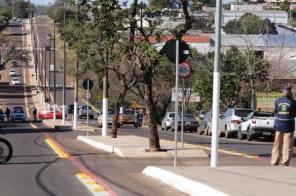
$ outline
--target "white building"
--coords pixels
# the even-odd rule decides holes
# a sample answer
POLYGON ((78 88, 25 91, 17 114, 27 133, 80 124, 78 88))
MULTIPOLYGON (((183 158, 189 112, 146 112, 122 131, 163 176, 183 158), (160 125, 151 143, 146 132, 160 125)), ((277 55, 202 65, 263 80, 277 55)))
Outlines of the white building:
POLYGON ((230 10, 233 11, 260 11, 264 10, 264 6, 265 8, 266 4, 231 4, 230 10))
POLYGON ((288 24, 288 13, 287 13, 284 11, 263 10, 261 11, 235 11, 223 10, 222 15, 222 26, 223 26, 231 20, 236 19, 238 19, 246 13, 251 13, 258 16, 263 19, 268 19, 272 22, 278 24, 288 24))

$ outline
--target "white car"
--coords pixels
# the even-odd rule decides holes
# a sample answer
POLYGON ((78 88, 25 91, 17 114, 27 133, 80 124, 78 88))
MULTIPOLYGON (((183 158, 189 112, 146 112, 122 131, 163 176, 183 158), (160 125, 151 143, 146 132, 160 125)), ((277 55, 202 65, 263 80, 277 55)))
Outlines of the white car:
POLYGON ((12 78, 11 83, 12 85, 16 85, 20 84, 20 82, 19 78, 12 78))
POLYGON ((246 135, 247 140, 250 141, 255 138, 262 136, 263 136, 268 139, 272 139, 275 135, 274 122, 274 114, 270 112, 257 111, 251 113, 244 119, 238 132, 238 139, 243 139, 246 135))
POLYGON ((79 118, 83 118, 83 117, 87 118, 87 113, 89 118, 89 119, 93 119, 94 117, 94 113, 92 107, 90 106, 86 107, 88 106, 81 106, 83 107, 79 108, 78 116, 79 118))
POLYGON ((226 112, 222 115, 220 117, 220 135, 224 134, 225 138, 229 138, 231 135, 232 134, 236 134, 238 131, 240 127, 242 120, 250 114, 250 113, 254 111, 250 109, 238 108, 230 108, 226 110, 226 112))
MULTIPOLYGON (((108 125, 112 125, 113 121, 114 111, 113 110, 109 110, 108 113, 108 121, 107 119, 108 125)), ((102 127, 102 119, 103 115, 101 114, 99 115, 98 116, 98 127, 102 127)))
POLYGON ((12 68, 9 72, 9 75, 12 76, 16 75, 16 71, 13 69, 12 68))

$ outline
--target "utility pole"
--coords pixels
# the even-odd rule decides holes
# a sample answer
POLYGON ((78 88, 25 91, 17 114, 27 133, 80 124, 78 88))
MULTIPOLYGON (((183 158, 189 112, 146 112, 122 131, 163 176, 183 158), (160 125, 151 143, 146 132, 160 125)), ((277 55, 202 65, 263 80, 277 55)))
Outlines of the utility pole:
POLYGON ((102 127, 102 136, 107 136, 108 134, 108 67, 106 64, 105 69, 105 75, 103 79, 103 106, 102 127))
POLYGON ((53 68, 54 76, 54 84, 53 91, 54 89, 53 105, 54 106, 53 113, 53 120, 56 121, 56 104, 57 106, 56 101, 56 35, 55 22, 53 23, 54 27, 54 34, 53 38, 54 50, 54 64, 53 68))
MULTIPOLYGON (((78 106, 78 76, 79 64, 79 60, 77 55, 76 63, 75 78, 75 92, 74 109, 74 116, 73 129, 76 129, 77 127, 77 122, 78 106)), ((79 20, 80 8, 80 4, 78 1, 77 8, 77 26, 79 26, 79 20)))
POLYGON ((219 142, 218 138, 219 120, 220 96, 220 61, 221 55, 220 57, 221 51, 221 22, 222 0, 216 0, 216 5, 215 26, 215 50, 214 63, 213 84, 213 99, 212 110, 213 114, 212 119, 212 128, 211 149, 211 165, 210 163, 211 168, 216 168, 218 164, 218 152, 219 142))
MULTIPOLYGON (((67 57, 66 53, 66 49, 67 45, 66 46, 66 42, 64 39, 64 57, 63 74, 63 101, 62 116, 63 114, 62 119, 62 124, 65 125, 66 109, 66 61, 67 61, 66 57, 67 57)), ((66 24, 66 13, 65 13, 66 8, 66 4, 64 1, 64 30, 65 32, 63 33, 66 33, 66 28, 65 30, 66 24)))
POLYGON ((44 68, 43 66, 44 70, 43 69, 44 73, 44 93, 45 97, 44 104, 44 109, 46 109, 46 105, 48 100, 47 99, 47 89, 48 91, 47 86, 47 72, 46 74, 47 70, 47 51, 46 53, 47 49, 47 46, 45 46, 44 51, 44 68))

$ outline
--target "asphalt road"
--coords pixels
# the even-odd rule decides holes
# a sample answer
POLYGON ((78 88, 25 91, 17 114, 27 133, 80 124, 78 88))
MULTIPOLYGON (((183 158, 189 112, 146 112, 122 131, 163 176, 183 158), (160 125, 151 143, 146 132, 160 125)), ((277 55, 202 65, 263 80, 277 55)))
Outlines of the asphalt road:
MULTIPOLYGON (((16 196, 21 195, 39 196, 46 195, 80 195, 78 196, 90 195, 89 190, 74 176, 78 173, 88 170, 96 179, 100 179, 118 195, 124 195, 128 196, 137 195, 183 195, 183 194, 142 174, 141 171, 148 165, 153 163, 152 159, 147 160, 143 159, 136 160, 132 159, 122 159, 112 154, 106 153, 90 147, 80 142, 76 139, 78 135, 84 135, 86 132, 66 131, 59 131, 47 128, 43 123, 36 123, 6 122, 0 124, 0 132, 4 138, 11 142, 14 151, 13 156, 9 163, 4 165, 0 165, 1 179, 0 187, 2 195, 16 196), (55 153, 55 149, 46 142, 49 138, 55 142, 65 150, 70 156, 70 158, 61 158, 55 153)), ((5 103, 4 107, 12 107, 19 104, 25 108, 30 108, 33 101, 29 80, 27 66, 18 61, 18 71, 22 72, 21 76, 25 85, 13 86, 6 84, 10 80, 10 76, 2 80, 0 87, 2 97, 1 98, 5 103)), ((18 42, 18 46, 24 46, 26 44, 21 36, 13 37, 18 42)), ((166 165, 169 160, 157 160, 159 165, 166 165)), ((11 31, 20 31, 20 29, 11 29, 11 31)), ((10 69, 9 65, 6 71, 10 69)))

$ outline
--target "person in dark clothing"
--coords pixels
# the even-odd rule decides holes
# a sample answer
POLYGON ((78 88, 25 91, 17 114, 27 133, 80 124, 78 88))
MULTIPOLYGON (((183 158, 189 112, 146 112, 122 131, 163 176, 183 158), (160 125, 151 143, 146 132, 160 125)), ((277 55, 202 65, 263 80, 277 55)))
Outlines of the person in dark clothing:
POLYGON ((33 109, 33 116, 35 122, 37 119, 37 110, 35 106, 33 109))
POLYGON ((296 103, 292 96, 291 87, 287 85, 283 90, 283 96, 279 98, 275 102, 275 123, 274 125, 276 132, 275 140, 273 145, 271 161, 271 165, 279 165, 282 156, 281 164, 288 166, 290 161, 293 149, 294 139, 295 120, 294 119, 296 115, 296 103))
POLYGON ((10 109, 8 108, 7 107, 5 113, 6 115, 8 123, 10 120, 10 109))

